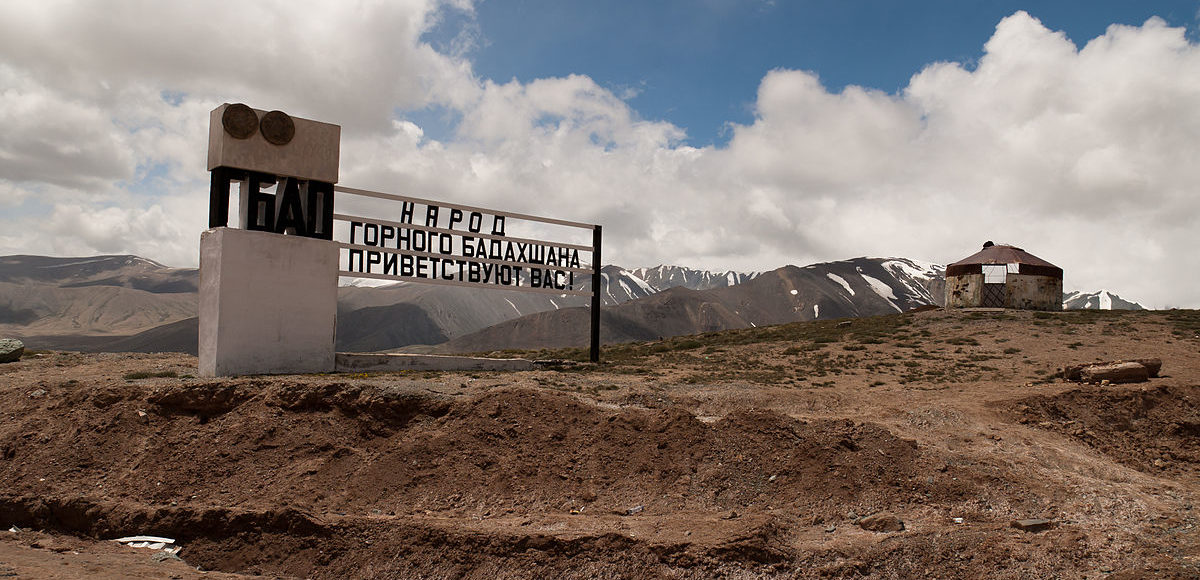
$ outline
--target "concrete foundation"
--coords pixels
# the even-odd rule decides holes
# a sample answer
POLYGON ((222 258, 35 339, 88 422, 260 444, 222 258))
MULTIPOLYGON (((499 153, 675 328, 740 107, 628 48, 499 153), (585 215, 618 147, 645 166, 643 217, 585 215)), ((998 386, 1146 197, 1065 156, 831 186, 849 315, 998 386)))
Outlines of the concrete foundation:
POLYGON ((411 354, 372 353, 337 353, 336 358, 336 368, 339 372, 392 371, 414 370, 419 371, 513 371, 534 370, 534 362, 524 359, 497 359, 476 357, 411 354))
POLYGON ((336 324, 338 265, 338 246, 324 240, 229 228, 213 228, 202 233, 200 246, 199 369, 200 376, 226 376, 281 373, 330 372, 335 369, 334 345, 336 324))

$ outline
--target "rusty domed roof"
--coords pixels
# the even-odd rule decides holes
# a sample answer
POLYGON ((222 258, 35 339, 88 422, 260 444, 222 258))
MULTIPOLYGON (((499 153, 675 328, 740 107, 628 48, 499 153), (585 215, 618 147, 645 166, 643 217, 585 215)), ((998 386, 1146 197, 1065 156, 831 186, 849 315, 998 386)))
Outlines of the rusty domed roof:
POLYGON ((981 265, 1019 264, 1019 274, 1037 275, 1053 277, 1061 280, 1063 276, 1062 269, 1017 247, 1009 245, 996 245, 989 241, 985 243, 982 250, 968 257, 948 265, 946 269, 946 276, 957 276, 982 272, 981 265))

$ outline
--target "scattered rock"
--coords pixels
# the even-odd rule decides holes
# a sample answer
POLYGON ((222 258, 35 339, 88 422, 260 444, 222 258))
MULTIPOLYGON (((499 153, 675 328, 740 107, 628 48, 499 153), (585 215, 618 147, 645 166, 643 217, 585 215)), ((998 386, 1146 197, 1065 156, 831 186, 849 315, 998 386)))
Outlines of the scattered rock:
POLYGON ((20 340, 14 339, 0 339, 0 363, 17 362, 24 353, 24 345, 20 340))
POLYGON ((150 559, 154 562, 162 562, 168 560, 181 560, 176 553, 164 551, 153 553, 150 559))
POLYGON ((47 391, 43 389, 37 389, 31 392, 27 395, 32 398, 39 398, 46 395, 47 391))
POLYGON ((860 527, 866 530, 878 532, 897 532, 905 530, 904 522, 894 514, 887 512, 879 512, 859 519, 857 523, 860 527))
POLYGON ((1154 358, 1123 360, 1099 362, 1068 366, 1060 370, 1059 375, 1066 381, 1094 383, 1101 383, 1106 380, 1111 384, 1117 384, 1135 382, 1144 382, 1151 378, 1158 378, 1162 363, 1161 359, 1154 358))
POLYGON ((1091 383, 1100 383, 1106 381, 1110 384, 1117 384, 1149 381, 1149 371, 1147 367, 1137 362, 1123 362, 1104 365, 1094 365, 1084 368, 1081 372, 1081 381, 1091 383))
POLYGON ((1040 532, 1048 529, 1052 527, 1052 520, 1041 518, 1029 519, 1015 520, 1011 522, 1011 527, 1027 532, 1040 532))

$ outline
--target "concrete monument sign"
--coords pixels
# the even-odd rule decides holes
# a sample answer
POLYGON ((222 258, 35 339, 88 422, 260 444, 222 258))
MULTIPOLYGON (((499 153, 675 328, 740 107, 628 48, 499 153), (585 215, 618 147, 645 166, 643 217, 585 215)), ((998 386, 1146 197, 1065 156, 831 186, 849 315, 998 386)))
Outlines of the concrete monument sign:
POLYGON ((334 352, 338 276, 349 276, 592 297, 591 359, 599 360, 600 263, 601 226, 338 186, 340 126, 225 103, 211 112, 208 167, 211 173, 209 229, 201 236, 199 336, 200 373, 205 376, 332 371, 340 364, 334 352), (383 217, 335 213, 335 193, 349 195, 350 212, 366 208, 365 202, 384 202, 383 217), (575 238, 547 241, 537 228, 575 231, 575 238), (237 228, 229 228, 230 198, 236 183, 238 196, 237 228), (512 235, 513 222, 532 225, 534 234, 512 235), (591 290, 579 288, 590 274, 591 290), (591 231, 591 244, 577 237, 591 231), (581 260, 581 251, 589 258, 587 266, 581 260))
POLYGON ((294 372, 324 372, 334 370, 338 249, 332 244, 333 186, 338 177, 340 126, 291 117, 279 111, 264 112, 239 104, 225 104, 211 112, 208 167, 211 172, 209 229, 201 236, 199 331, 199 369, 202 376, 212 376, 294 372), (239 229, 227 228, 231 183, 239 184, 239 229), (275 186, 274 194, 263 190, 275 186))

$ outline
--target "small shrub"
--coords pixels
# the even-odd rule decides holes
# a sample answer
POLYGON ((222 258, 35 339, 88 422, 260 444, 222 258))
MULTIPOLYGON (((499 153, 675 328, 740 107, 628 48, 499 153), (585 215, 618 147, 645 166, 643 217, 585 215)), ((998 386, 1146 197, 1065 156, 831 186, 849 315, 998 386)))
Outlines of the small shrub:
POLYGON ((175 378, 179 375, 174 371, 140 371, 127 374, 122 377, 126 380, 134 380, 150 378, 175 378))
POLYGON ((684 340, 678 342, 673 345, 674 350, 690 350, 699 348, 704 345, 700 341, 692 339, 684 340))

